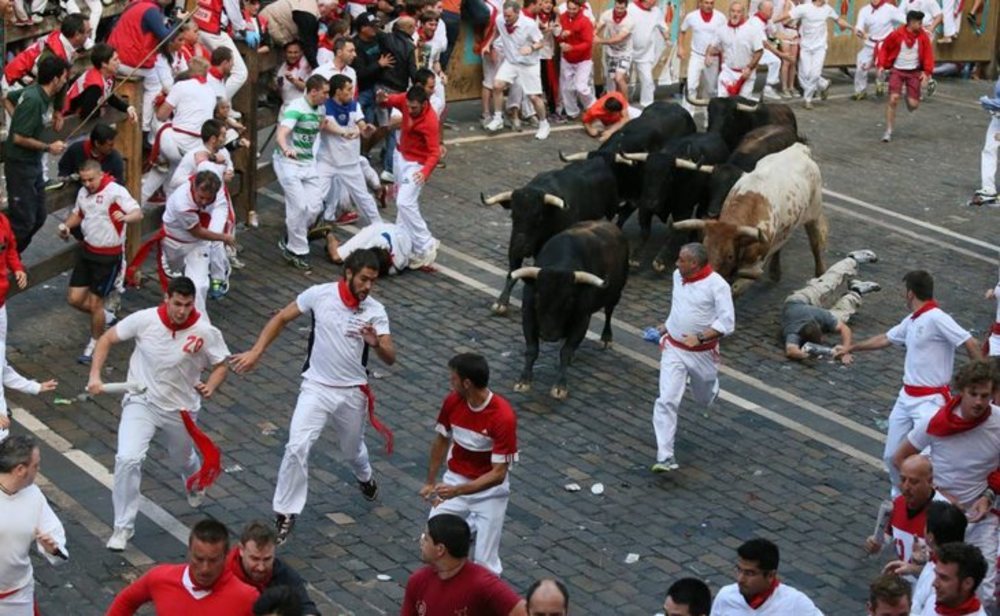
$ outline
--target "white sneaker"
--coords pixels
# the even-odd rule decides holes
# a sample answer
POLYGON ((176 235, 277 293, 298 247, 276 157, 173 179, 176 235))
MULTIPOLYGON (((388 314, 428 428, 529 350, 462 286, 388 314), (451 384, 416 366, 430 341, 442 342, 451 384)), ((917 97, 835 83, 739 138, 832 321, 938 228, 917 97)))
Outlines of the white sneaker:
POLYGON ((118 319, 115 313, 105 307, 104 311, 105 321, 105 325, 108 329, 113 326, 117 323, 118 319))
POLYGON ((547 139, 550 134, 550 125, 547 120, 543 120, 539 122, 538 129, 535 134, 535 139, 542 140, 547 139))
POLYGON ((780 94, 770 85, 766 85, 763 90, 763 97, 774 100, 780 100, 781 98, 780 94))
POLYGON ((123 552, 128 542, 134 535, 134 530, 126 528, 115 528, 112 535, 106 544, 106 548, 111 551, 119 552, 123 552))
POLYGON ((503 129, 504 125, 502 117, 496 116, 485 127, 487 131, 492 132, 497 132, 503 129))
POLYGON ((197 508, 200 507, 204 499, 205 494, 205 490, 190 490, 186 492, 188 504, 193 508, 197 508))
POLYGON ((380 180, 384 183, 390 183, 390 184, 395 182, 394 174, 386 170, 383 170, 380 175, 380 180))
POLYGON ((256 211, 252 211, 249 213, 248 222, 251 228, 259 228, 259 219, 258 215, 256 211))
POLYGON ((96 339, 91 338, 81 355, 77 357, 77 362, 81 364, 90 364, 92 359, 93 352, 96 346, 96 339))

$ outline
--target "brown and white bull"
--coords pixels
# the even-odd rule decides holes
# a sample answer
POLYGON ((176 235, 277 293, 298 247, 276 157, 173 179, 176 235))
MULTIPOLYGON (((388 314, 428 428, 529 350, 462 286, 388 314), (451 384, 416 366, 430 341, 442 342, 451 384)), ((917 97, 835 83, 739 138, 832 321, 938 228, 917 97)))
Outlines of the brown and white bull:
POLYGON ((827 224, 823 211, 821 173, 807 146, 800 143, 761 159, 754 170, 740 178, 725 200, 718 220, 686 220, 673 224, 676 229, 702 231, 711 266, 732 284, 736 295, 763 275, 764 266, 769 262, 772 281, 780 279, 780 251, 796 228, 805 226, 814 260, 816 277, 826 270, 823 256, 826 246, 827 224))

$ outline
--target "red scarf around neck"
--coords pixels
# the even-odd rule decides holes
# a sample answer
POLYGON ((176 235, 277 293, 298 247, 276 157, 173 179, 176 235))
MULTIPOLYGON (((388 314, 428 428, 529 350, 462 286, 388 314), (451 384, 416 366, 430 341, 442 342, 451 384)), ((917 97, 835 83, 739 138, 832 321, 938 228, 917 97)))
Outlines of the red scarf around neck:
POLYGON ((707 264, 689 277, 682 276, 682 283, 686 285, 687 284, 696 282, 706 278, 714 272, 710 264, 707 264))
POLYGON ((110 173, 105 172, 101 178, 98 188, 89 194, 96 194, 100 192, 110 184, 115 181, 113 177, 110 173))
POLYGON ((768 23, 768 19, 764 16, 763 16, 759 11, 754 14, 754 16, 761 20, 762 23, 766 25, 768 23))
POLYGON ((935 613, 944 616, 963 616, 974 613, 981 609, 981 603, 977 597, 974 595, 957 607, 950 607, 944 606, 939 603, 935 602, 935 613))
POLYGON ((732 28, 733 30, 737 29, 746 23, 746 18, 744 17, 741 21, 735 24, 732 23, 728 21, 727 22, 728 27, 732 28))
POLYGON ((627 11, 623 13, 619 16, 618 14, 613 11, 612 12, 612 17, 615 24, 619 23, 627 17, 627 11))
POLYGON ((652 10, 652 7, 647 7, 640 1, 642 0, 635 0, 634 5, 642 10, 649 12, 652 10))
POLYGON ((506 30, 508 34, 513 34, 514 32, 517 28, 517 24, 516 22, 512 25, 508 25, 505 21, 504 24, 506 30))
POLYGON ((220 81, 225 81, 225 76, 221 72, 220 68, 213 66, 209 68, 208 73, 220 81))
POLYGON ((166 302, 160 304, 157 309, 157 313, 163 325, 172 332, 173 336, 176 337, 176 333, 191 327, 197 322, 200 317, 200 313, 196 309, 192 309, 191 313, 185 321, 179 324, 173 322, 168 313, 166 302))
POLYGON ((928 424, 927 431, 930 435, 943 437, 962 433, 973 429, 987 420, 991 414, 991 407, 979 419, 968 420, 961 416, 958 411, 962 396, 956 395, 936 412, 928 424))
POLYGON ((910 316, 911 320, 915 320, 920 316, 925 313, 935 308, 939 308, 939 304, 933 299, 928 301, 922 306, 917 310, 913 312, 910 316))
POLYGON ((908 47, 912 48, 917 43, 919 36, 919 32, 915 33, 904 27, 902 30, 902 34, 904 39, 904 44, 908 47))
POLYGON ((342 279, 338 284, 338 289, 340 297, 345 306, 353 310, 357 310, 361 301, 352 293, 346 280, 342 279))
POLYGON ((523 8, 522 10, 522 14, 531 19, 535 19, 536 15, 532 12, 530 8, 523 8))
POLYGON ((714 11, 707 11, 699 10, 700 15, 704 22, 707 23, 711 22, 714 15, 714 11))
POLYGON ((755 595, 748 599, 744 597, 749 607, 755 610, 762 606, 773 594, 781 582, 779 580, 776 575, 770 586, 762 592, 755 595))

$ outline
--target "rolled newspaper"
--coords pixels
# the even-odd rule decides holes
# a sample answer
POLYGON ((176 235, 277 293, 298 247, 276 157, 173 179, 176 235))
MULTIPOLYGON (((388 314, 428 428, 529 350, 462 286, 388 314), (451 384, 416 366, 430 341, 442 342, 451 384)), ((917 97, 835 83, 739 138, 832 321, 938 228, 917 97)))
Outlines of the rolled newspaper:
POLYGON ((887 525, 893 509, 893 502, 889 500, 883 500, 880 505, 876 518, 875 527, 873 533, 873 537, 876 543, 881 547, 884 543, 887 525))
POLYGON ((146 386, 137 382, 121 382, 117 383, 106 383, 103 387, 103 393, 110 394, 120 394, 124 393, 135 394, 142 394, 147 390, 146 386))

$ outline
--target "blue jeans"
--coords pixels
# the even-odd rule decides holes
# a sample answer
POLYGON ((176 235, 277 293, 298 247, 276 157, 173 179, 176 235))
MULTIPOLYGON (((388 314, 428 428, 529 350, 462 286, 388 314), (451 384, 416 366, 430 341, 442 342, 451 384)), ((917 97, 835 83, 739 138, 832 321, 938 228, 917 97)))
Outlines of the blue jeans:
POLYGON ((382 163, 383 169, 393 174, 393 162, 398 140, 399 130, 392 130, 386 137, 385 144, 382 151, 382 163))
POLYGON ((449 60, 460 33, 461 21, 461 15, 450 11, 442 11, 441 17, 446 29, 447 39, 447 47, 440 57, 440 63, 443 70, 447 70, 449 60))
POLYGON ((370 88, 370 89, 359 91, 358 96, 358 103, 360 106, 366 123, 374 125, 375 121, 375 113, 377 106, 375 99, 375 92, 374 88, 370 88))

